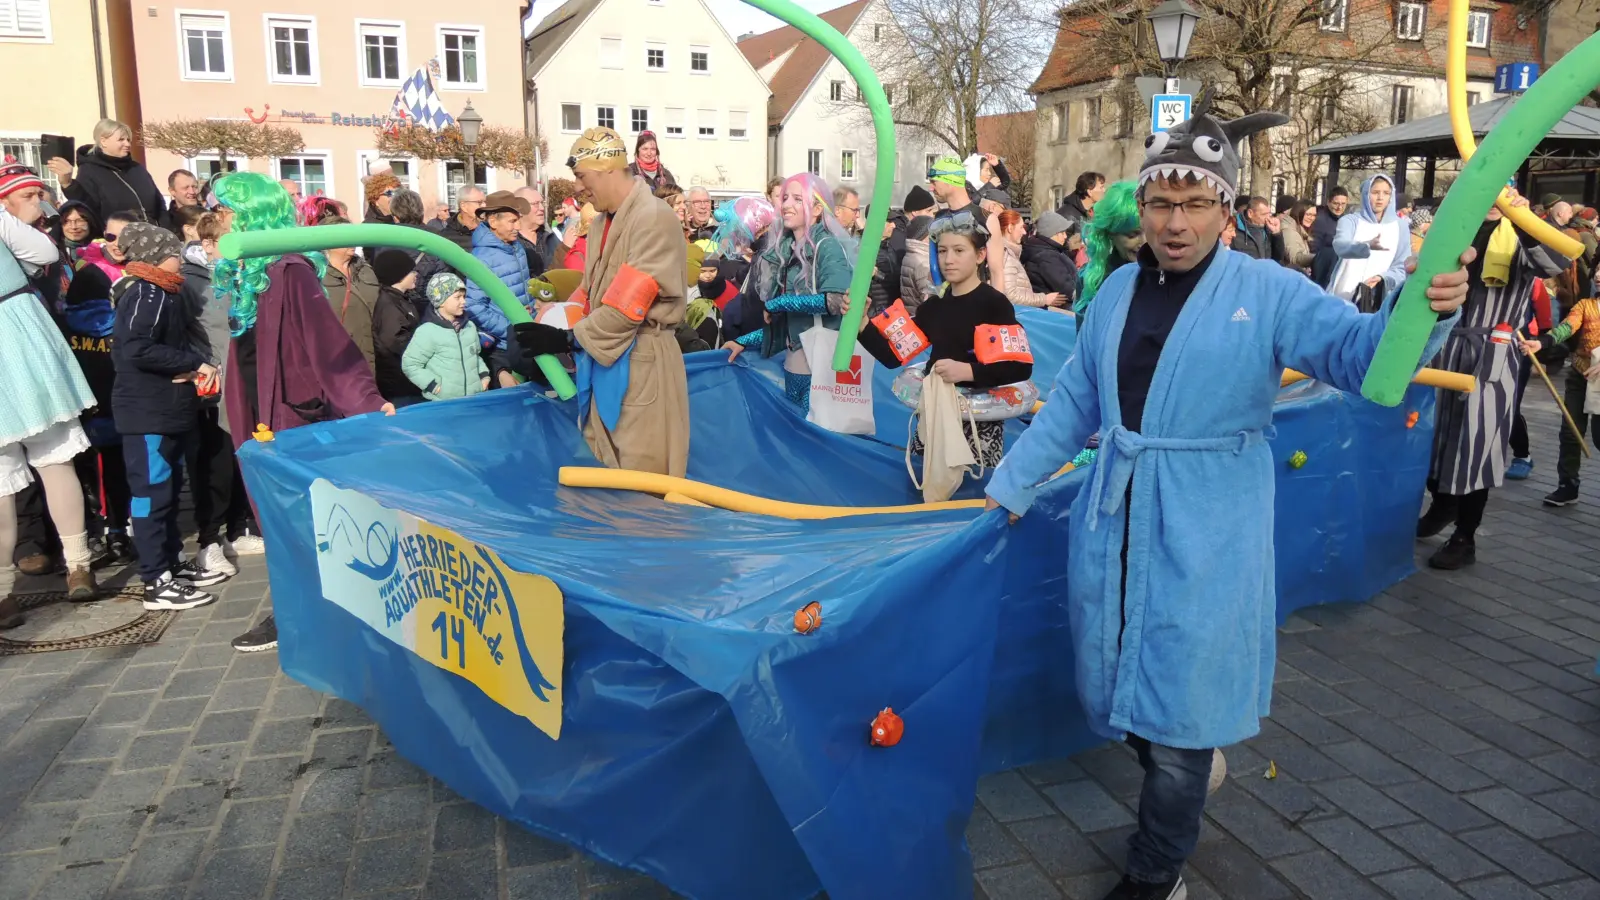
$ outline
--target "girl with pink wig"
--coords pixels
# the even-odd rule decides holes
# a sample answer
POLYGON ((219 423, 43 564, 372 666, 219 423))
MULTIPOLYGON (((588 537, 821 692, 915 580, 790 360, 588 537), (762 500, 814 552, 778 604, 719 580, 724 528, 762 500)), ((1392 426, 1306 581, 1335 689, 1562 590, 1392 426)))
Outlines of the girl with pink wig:
POLYGON ((851 260, 856 244, 833 214, 830 188, 819 177, 805 172, 788 178, 782 186, 778 240, 757 254, 757 267, 762 277, 759 294, 763 299, 768 319, 765 327, 726 344, 732 362, 743 350, 758 347, 765 358, 784 352, 785 394, 803 411, 809 411, 811 373, 801 349, 800 335, 820 317, 822 326, 838 331, 853 272, 851 260))

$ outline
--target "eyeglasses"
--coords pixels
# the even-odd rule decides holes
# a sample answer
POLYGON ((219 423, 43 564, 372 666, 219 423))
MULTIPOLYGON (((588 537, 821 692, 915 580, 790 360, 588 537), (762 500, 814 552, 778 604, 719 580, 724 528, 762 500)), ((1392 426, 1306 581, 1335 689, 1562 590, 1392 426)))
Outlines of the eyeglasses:
POLYGON ((1141 201, 1140 206, 1145 213, 1157 218, 1165 218, 1170 217, 1175 209, 1182 208, 1187 216, 1191 217, 1200 216, 1210 212, 1219 206, 1219 201, 1214 198, 1197 198, 1177 203, 1173 203, 1163 199, 1156 199, 1141 201))
POLYGON ((860 212, 861 207, 857 206, 841 206, 840 209, 858 213, 860 212))

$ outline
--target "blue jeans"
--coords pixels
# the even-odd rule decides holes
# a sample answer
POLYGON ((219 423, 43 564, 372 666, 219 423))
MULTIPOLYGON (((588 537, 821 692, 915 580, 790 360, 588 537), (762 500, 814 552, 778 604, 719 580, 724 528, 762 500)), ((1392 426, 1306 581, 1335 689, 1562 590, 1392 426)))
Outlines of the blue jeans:
POLYGON ((1139 808, 1139 828, 1129 839, 1126 873, 1133 881, 1158 884, 1174 880, 1197 845, 1213 758, 1212 749, 1195 750, 1166 747, 1131 734, 1126 740, 1136 751, 1145 773, 1139 808))

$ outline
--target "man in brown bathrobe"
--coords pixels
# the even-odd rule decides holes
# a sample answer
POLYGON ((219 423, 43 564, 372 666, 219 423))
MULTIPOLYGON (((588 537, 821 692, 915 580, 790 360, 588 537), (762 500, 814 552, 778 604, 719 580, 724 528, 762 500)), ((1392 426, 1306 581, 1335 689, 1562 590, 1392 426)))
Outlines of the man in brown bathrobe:
POLYGON ((600 216, 591 226, 586 269, 575 301, 586 303, 590 311, 571 332, 533 322, 513 327, 524 354, 580 352, 578 377, 584 438, 593 453, 606 467, 685 476, 689 438, 688 401, 685 365, 673 329, 684 317, 688 276, 682 227, 669 205, 655 197, 645 183, 628 172, 626 147, 614 130, 591 127, 575 142, 568 162, 581 186, 591 193, 600 216))

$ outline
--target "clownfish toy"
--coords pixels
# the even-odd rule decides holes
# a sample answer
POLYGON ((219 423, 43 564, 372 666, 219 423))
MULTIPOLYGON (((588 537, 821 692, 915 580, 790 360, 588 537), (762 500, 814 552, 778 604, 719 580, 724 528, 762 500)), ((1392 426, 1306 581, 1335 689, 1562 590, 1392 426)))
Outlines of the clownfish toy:
POLYGON ((817 630, 820 626, 822 621, 820 603, 813 600, 794 614, 794 625, 795 631, 801 634, 809 634, 817 630))
POLYGON ((870 742, 873 746, 888 747, 896 745, 904 735, 904 721, 890 708, 884 708, 874 719, 871 725, 870 742))

